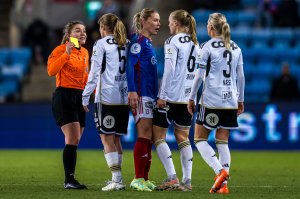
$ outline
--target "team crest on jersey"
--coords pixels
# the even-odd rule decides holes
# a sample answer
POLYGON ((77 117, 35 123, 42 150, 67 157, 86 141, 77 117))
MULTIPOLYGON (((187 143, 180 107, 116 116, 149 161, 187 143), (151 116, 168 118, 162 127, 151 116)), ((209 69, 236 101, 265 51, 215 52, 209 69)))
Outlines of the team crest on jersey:
POLYGON ((213 113, 209 113, 206 117, 205 119, 206 123, 212 126, 214 126, 218 124, 219 120, 219 119, 217 115, 213 113))
POLYGON ((108 115, 106 116, 105 116, 103 120, 103 124, 105 128, 110 129, 114 127, 115 123, 115 118, 113 116, 109 115, 108 115))
POLYGON ((141 45, 137 43, 135 43, 131 46, 130 51, 132 54, 136 54, 140 53, 141 49, 141 45))
POLYGON ((151 60, 151 62, 154 66, 157 62, 157 61, 154 55, 153 57, 152 55, 151 60))

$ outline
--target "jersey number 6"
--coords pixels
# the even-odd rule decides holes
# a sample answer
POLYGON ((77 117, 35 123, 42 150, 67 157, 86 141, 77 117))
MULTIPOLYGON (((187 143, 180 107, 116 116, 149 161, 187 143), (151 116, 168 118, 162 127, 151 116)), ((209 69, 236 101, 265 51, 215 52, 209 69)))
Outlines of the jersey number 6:
POLYGON ((187 64, 187 68, 190 73, 192 73, 194 71, 195 65, 195 60, 197 59, 193 56, 193 52, 195 47, 194 44, 191 49, 191 50, 187 64))

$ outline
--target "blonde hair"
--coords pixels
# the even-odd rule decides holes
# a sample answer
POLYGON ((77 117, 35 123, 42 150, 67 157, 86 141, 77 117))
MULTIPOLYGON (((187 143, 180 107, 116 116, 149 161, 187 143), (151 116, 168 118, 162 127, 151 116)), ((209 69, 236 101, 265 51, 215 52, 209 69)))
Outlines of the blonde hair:
POLYGON ((136 32, 141 33, 142 29, 143 29, 142 24, 142 20, 146 20, 154 13, 158 13, 155 9, 151 8, 144 8, 143 10, 135 14, 133 18, 133 25, 136 31, 136 32))
POLYGON ((124 46, 126 43, 127 38, 126 40, 127 35, 125 26, 121 20, 114 14, 110 13, 107 13, 100 17, 98 21, 98 24, 102 24, 106 27, 108 32, 113 33, 113 35, 119 46, 124 46))
POLYGON ((69 36, 75 25, 80 24, 84 26, 86 25, 81 21, 77 20, 73 21, 72 21, 66 24, 63 30, 63 34, 64 34, 62 38, 61 44, 65 44, 67 40, 68 41, 69 40, 69 36))
POLYGON ((228 23, 227 22, 226 18, 223 14, 219 13, 212 13, 214 14, 210 14, 209 17, 208 21, 212 26, 214 30, 215 30, 217 35, 222 37, 222 39, 226 48, 226 49, 230 49, 230 27, 228 23))
POLYGON ((193 16, 186 11, 184 10, 175 10, 170 14, 171 18, 179 22, 181 26, 186 27, 188 31, 186 32, 189 33, 191 36, 191 40, 196 44, 198 44, 196 29, 196 22, 193 16))

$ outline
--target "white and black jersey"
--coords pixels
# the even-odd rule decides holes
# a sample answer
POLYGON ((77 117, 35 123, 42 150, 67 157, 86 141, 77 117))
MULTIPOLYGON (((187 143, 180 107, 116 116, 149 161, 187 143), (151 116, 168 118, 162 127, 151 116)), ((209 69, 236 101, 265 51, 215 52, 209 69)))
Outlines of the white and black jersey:
POLYGON ((244 102, 244 88, 245 82, 243 68, 243 59, 241 50, 234 41, 230 41, 231 45, 231 49, 226 49, 223 41, 219 38, 213 38, 207 42, 203 45, 200 45, 200 67, 206 67, 206 72, 203 84, 203 90, 201 98, 199 103, 205 107, 223 109, 238 109, 238 102, 244 102))
POLYGON ((158 96, 159 98, 167 101, 173 103, 186 103, 188 102, 195 73, 195 68, 198 57, 198 51, 199 47, 191 39, 191 35, 184 33, 178 33, 165 41, 164 50, 165 57, 164 72, 158 96))
POLYGON ((128 104, 127 93, 127 89, 128 91, 125 69, 127 54, 127 46, 119 47, 116 41, 113 36, 106 36, 96 42, 93 48, 93 53, 91 59, 91 70, 88 77, 88 81, 85 87, 83 94, 83 105, 88 105, 90 96, 96 87, 95 103, 101 102, 102 103, 112 105, 119 105, 128 104))

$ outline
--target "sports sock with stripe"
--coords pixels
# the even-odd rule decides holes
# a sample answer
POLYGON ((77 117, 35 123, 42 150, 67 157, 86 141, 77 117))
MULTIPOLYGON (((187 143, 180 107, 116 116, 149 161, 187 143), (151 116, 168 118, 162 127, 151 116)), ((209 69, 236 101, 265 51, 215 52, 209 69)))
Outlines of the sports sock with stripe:
POLYGON ((155 143, 156 150, 159 158, 163 165, 168 176, 168 178, 173 178, 174 175, 176 175, 175 167, 174 167, 171 150, 170 149, 168 145, 165 141, 166 140, 160 139, 162 140, 157 140, 155 143))

